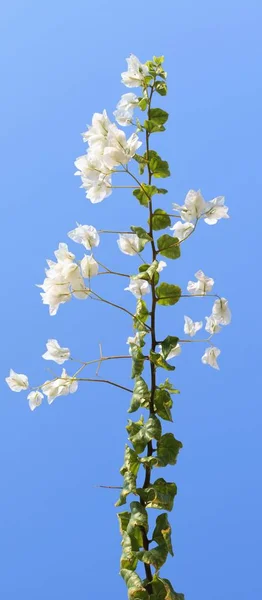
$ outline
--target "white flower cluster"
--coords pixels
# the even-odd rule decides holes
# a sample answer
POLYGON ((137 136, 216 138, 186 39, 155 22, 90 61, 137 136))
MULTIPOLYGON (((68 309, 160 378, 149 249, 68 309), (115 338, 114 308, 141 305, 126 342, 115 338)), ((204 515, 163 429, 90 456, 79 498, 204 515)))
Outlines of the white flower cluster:
POLYGON ((203 219, 207 224, 212 225, 216 224, 221 219, 229 218, 228 211, 228 207, 225 206, 225 198, 222 196, 217 197, 210 201, 206 202, 203 197, 200 191, 190 190, 187 195, 183 207, 173 202, 173 209, 178 212, 181 218, 184 222, 180 221, 176 222, 170 229, 174 231, 174 236, 178 238, 181 242, 185 239, 194 231, 196 223, 199 219, 203 219))
MULTIPOLYGON (((51 404, 55 398, 73 393, 77 390, 78 386, 77 380, 67 374, 65 369, 63 369, 60 377, 47 381, 39 388, 31 390, 28 395, 29 406, 32 411, 36 408, 41 405, 45 394, 47 397, 48 404, 51 404)), ((67 348, 61 348, 56 339, 49 339, 46 345, 47 351, 41 356, 46 360, 51 360, 60 365, 70 358, 70 350, 67 348)), ((17 392, 28 390, 30 386, 27 375, 17 373, 10 368, 10 373, 6 380, 9 387, 12 391, 17 392)))

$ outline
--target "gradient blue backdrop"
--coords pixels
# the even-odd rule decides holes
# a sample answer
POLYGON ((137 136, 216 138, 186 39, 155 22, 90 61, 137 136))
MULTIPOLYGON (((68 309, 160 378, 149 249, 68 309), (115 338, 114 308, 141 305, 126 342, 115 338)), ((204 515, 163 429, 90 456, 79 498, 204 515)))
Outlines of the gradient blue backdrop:
MULTIPOLYGON (((115 491, 96 489, 95 484, 121 485, 118 467, 122 464, 128 394, 97 384, 84 384, 76 395, 61 399, 30 413, 24 394, 12 394, 3 382, 10 366, 19 372, 26 372, 35 384, 50 376, 49 365, 41 359, 47 338, 54 337, 71 348, 72 354, 87 360, 98 356, 98 341, 103 343, 104 354, 125 353, 131 324, 127 316, 93 303, 74 301, 60 308, 57 317, 50 318, 33 284, 43 281, 45 261, 77 221, 101 228, 125 228, 130 224, 140 224, 147 214, 129 194, 116 190, 110 198, 95 207, 87 201, 74 174, 73 159, 85 151, 80 134, 95 112, 107 107, 110 116, 121 94, 127 91, 120 83, 120 74, 125 68, 125 59, 132 51, 144 61, 154 54, 165 53, 169 82, 169 96, 158 103, 171 114, 166 135, 162 137, 161 154, 170 161, 173 178, 168 183, 170 194, 162 199, 164 207, 183 200, 188 188, 200 188, 207 199, 225 193, 232 217, 213 228, 203 224, 196 235, 183 246, 183 260, 170 263, 169 280, 184 286, 199 267, 215 278, 217 291, 229 298, 234 315, 232 324, 219 335, 221 372, 216 372, 200 363, 203 348, 196 345, 184 348, 173 379, 182 392, 174 404, 174 433, 185 444, 177 466, 169 475, 174 477, 180 489, 172 517, 176 558, 169 561, 164 571, 188 600, 209 600, 259 598, 262 593, 261 571, 262 495, 261 460, 261 297, 260 265, 261 181, 261 28, 262 6, 259 0, 139 1, 124 3, 119 0, 31 1, 10 0, 1 7, 1 282, 1 373, 0 436, 1 485, 0 498, 0 598, 34 600, 126 598, 126 590, 118 574, 120 542, 114 507, 115 491)), ((202 319, 211 309, 202 300, 182 300, 176 308, 159 310, 163 333, 182 333, 183 313, 202 319)), ((119 254, 114 238, 104 237, 97 253, 101 260, 131 272, 137 260, 119 254)), ((98 289, 133 309, 134 299, 123 291, 123 279, 99 278, 98 289)), ((101 373, 128 385, 129 365, 120 363, 102 367, 101 373)), ((71 243, 80 258, 82 249, 71 243)))

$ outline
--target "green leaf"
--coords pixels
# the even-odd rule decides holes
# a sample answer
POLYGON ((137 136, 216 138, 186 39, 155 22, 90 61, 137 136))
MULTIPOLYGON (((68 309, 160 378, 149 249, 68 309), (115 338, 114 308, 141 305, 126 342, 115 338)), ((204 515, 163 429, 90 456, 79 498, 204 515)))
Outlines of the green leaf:
POLYGON ((141 98, 138 104, 139 108, 143 111, 146 110, 148 104, 148 100, 145 98, 141 98))
POLYGON ((153 62, 157 65, 162 65, 164 61, 164 55, 163 55, 159 57, 153 56, 153 62))
POLYGON ((136 568, 138 560, 136 544, 134 549, 134 545, 130 536, 126 533, 123 534, 122 547, 122 553, 121 557, 120 562, 121 569, 128 569, 132 571, 134 571, 136 568))
POLYGON ((163 341, 161 344, 162 352, 164 358, 166 359, 170 353, 177 345, 179 341, 179 338, 175 336, 167 336, 163 341))
MULTIPOLYGON (((184 594, 179 594, 175 592, 169 580, 164 578, 160 578, 157 574, 154 574, 152 584, 155 597, 155 600, 185 600, 184 594)), ((152 600, 152 595, 151 598, 152 600)))
POLYGON ((149 117, 150 121, 152 121, 157 125, 164 125, 168 119, 168 115, 169 116, 167 112, 159 108, 151 108, 149 111, 149 117))
POLYGON ((156 289, 157 299, 157 303, 164 306, 167 306, 176 304, 179 300, 181 296, 181 289, 179 286, 170 284, 163 282, 156 289))
POLYGON ((148 206, 149 201, 152 196, 157 193, 158 193, 158 189, 154 186, 143 183, 142 183, 140 188, 136 188, 133 192, 133 195, 139 200, 140 204, 144 206, 148 206))
POLYGON ((144 300, 140 299, 138 299, 137 303, 136 312, 133 321, 134 328, 138 330, 139 331, 145 331, 146 328, 143 325, 147 320, 149 316, 149 312, 147 308, 147 306, 144 300))
POLYGON ((162 125, 158 125, 155 121, 151 120, 145 120, 143 124, 143 126, 149 133, 153 133, 165 131, 165 127, 162 125))
POLYGON ((146 551, 141 551, 136 553, 137 558, 143 562, 147 564, 149 564, 153 565, 156 570, 159 570, 163 565, 166 561, 168 553, 167 547, 165 543, 162 544, 150 550, 146 551))
POLYGON ((138 501, 133 501, 130 505, 131 510, 131 514, 127 529, 127 533, 132 534, 134 527, 142 527, 147 534, 149 528, 148 525, 148 517, 147 512, 140 502, 136 502, 138 501))
POLYGON ((176 439, 172 433, 165 433, 157 443, 157 457, 161 460, 162 466, 171 465, 175 465, 179 451, 182 447, 182 443, 176 439))
POLYGON ((120 506, 126 503, 126 497, 131 493, 136 493, 136 475, 128 471, 127 470, 124 474, 123 479, 123 487, 121 491, 119 499, 115 504, 115 506, 120 506))
POLYGON ((155 84, 155 88, 156 92, 158 92, 161 96, 165 96, 167 93, 167 85, 165 81, 156 81, 155 84))
POLYGON ((140 463, 140 462, 136 453, 136 452, 127 445, 126 444, 125 449, 124 463, 120 470, 120 472, 124 477, 124 474, 128 471, 135 475, 137 475, 139 469, 140 463))
POLYGON ((152 238, 142 227, 132 226, 129 228, 138 236, 141 241, 143 241, 143 247, 144 247, 147 241, 152 241, 152 238))
POLYGON ((171 236, 167 234, 163 234, 157 241, 157 244, 160 254, 168 258, 172 259, 176 259, 180 257, 180 243, 178 239, 171 236))
POLYGON ((154 415, 149 417, 148 421, 143 424, 135 434, 129 435, 129 438, 134 447, 135 450, 138 454, 144 451, 145 448, 149 441, 153 439, 158 440, 161 438, 161 434, 162 430, 160 420, 154 415))
POLYGON ((171 371, 175 370, 175 367, 170 365, 167 362, 160 353, 153 352, 151 349, 150 354, 150 361, 158 367, 161 367, 169 371, 171 371))
POLYGON ((135 378, 141 374, 144 368, 144 364, 145 358, 142 352, 140 347, 135 344, 131 344, 130 346, 130 350, 132 358, 132 369, 131 378, 135 378))
POLYGON ((131 401, 130 408, 128 409, 128 413, 131 413, 136 411, 142 404, 149 403, 150 397, 150 393, 148 387, 146 383, 142 377, 137 377, 135 381, 135 384, 133 394, 131 401))
POLYGON ((127 527, 130 519, 131 513, 127 511, 123 511, 123 512, 117 514, 121 536, 127 529, 127 527))
POLYGON ((162 383, 160 383, 158 387, 161 389, 166 390, 171 394, 179 394, 180 392, 180 391, 173 387, 172 383, 170 382, 168 378, 162 383))
POLYGON ((142 581, 138 575, 134 572, 127 569, 121 569, 120 574, 123 578, 127 586, 128 590, 128 596, 129 600, 150 600, 148 593, 143 585, 142 581))
POLYGON ((171 526, 168 520, 167 513, 163 513, 156 518, 156 524, 155 528, 153 532, 153 539, 158 545, 166 544, 167 549, 171 556, 174 556, 171 539, 171 526))
POLYGON ((174 499, 177 492, 177 488, 175 483, 166 482, 163 478, 159 478, 152 484, 146 488, 138 488, 137 492, 141 498, 145 501, 147 508, 153 508, 166 510, 171 511, 173 507, 174 499))
POLYGON ((147 156, 147 157, 149 161, 149 166, 152 173, 156 178, 165 178, 170 176, 170 172, 168 163, 167 161, 163 161, 156 151, 152 150, 150 150, 147 156))
POLYGON ((173 404, 172 399, 168 391, 167 391, 163 389, 158 389, 155 391, 154 398, 154 404, 156 412, 162 419, 167 420, 172 422, 172 418, 171 409, 173 404))
POLYGON ((153 278, 156 273, 158 266, 158 261, 156 260, 150 265, 142 265, 142 266, 147 268, 140 269, 140 273, 138 275, 134 276, 133 275, 133 279, 142 279, 151 282, 153 278))
POLYGON ((157 231, 169 227, 171 224, 171 220, 167 213, 163 210, 159 208, 154 211, 154 212, 152 216, 152 226, 153 230, 157 231))

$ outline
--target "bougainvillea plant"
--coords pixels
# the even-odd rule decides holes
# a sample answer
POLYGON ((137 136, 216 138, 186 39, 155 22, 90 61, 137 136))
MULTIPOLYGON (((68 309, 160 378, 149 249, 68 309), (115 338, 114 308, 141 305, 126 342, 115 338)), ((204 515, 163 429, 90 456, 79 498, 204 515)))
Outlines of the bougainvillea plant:
MULTIPOLYGON (((119 250, 126 255, 138 257, 140 264, 138 271, 130 276, 114 271, 94 258, 96 248, 105 230, 98 231, 92 225, 80 224, 67 234, 70 240, 83 246, 87 252, 78 262, 66 243, 60 243, 55 253, 55 260, 47 260, 46 278, 40 287, 43 304, 49 306, 50 315, 55 315, 59 307, 73 298, 84 299, 94 298, 128 314, 132 318, 133 331, 127 341, 130 350, 127 355, 107 356, 100 355, 98 359, 82 363, 72 375, 63 368, 58 376, 35 387, 30 386, 27 376, 10 370, 10 374, 6 379, 8 386, 15 392, 26 391, 31 411, 40 406, 45 395, 50 405, 57 397, 76 392, 80 381, 96 381, 115 386, 128 392, 131 397, 128 413, 143 412, 137 420, 128 420, 127 428, 128 439, 120 472, 124 479, 116 506, 126 505, 130 495, 132 499, 127 510, 118 513, 122 543, 120 572, 126 584, 130 600, 183 600, 184 595, 175 591, 170 581, 162 577, 160 571, 168 556, 173 554, 168 512, 172 510, 177 490, 175 483, 157 476, 157 468, 175 464, 182 445, 175 437, 172 431, 166 431, 166 422, 172 422, 172 396, 179 392, 168 378, 161 376, 164 371, 172 372, 176 367, 171 363, 180 354, 183 343, 189 343, 199 330, 205 329, 204 339, 194 339, 206 345, 201 362, 218 370, 217 361, 220 351, 213 343, 213 338, 231 319, 228 301, 213 291, 214 280, 199 270, 184 292, 177 284, 166 283, 163 279, 168 260, 178 260, 181 255, 181 247, 203 222, 214 226, 220 219, 228 218, 228 209, 225 205, 223 195, 206 202, 200 191, 190 190, 182 205, 175 204, 166 211, 157 204, 169 206, 165 197, 167 190, 159 185, 160 180, 170 177, 169 164, 154 149, 155 134, 164 133, 169 114, 157 105, 167 94, 166 72, 163 67, 164 57, 156 57, 143 64, 132 54, 127 60, 128 68, 122 75, 122 83, 128 88, 139 88, 139 95, 129 92, 122 95, 114 113, 116 123, 111 121, 105 111, 93 115, 92 124, 82 136, 87 145, 87 152, 76 160, 75 164, 87 197, 94 204, 109 197, 114 187, 113 182, 121 172, 128 178, 134 199, 141 207, 142 225, 132 226, 124 232, 117 232, 119 250), (173 307, 182 297, 209 297, 212 304, 211 314, 202 321, 194 322, 187 314, 184 318, 185 340, 179 339, 173 330, 164 340, 161 336, 161 324, 157 320, 157 306, 173 307), (100 296, 96 291, 96 276, 104 273, 129 278, 125 289, 133 294, 136 305, 133 313, 126 308, 100 296), (113 359, 130 359, 132 366, 131 377, 134 383, 133 389, 95 375, 86 379, 83 372, 90 365, 113 359), (149 512, 152 508, 158 511, 153 528, 149 528, 149 512), (135 128, 129 138, 118 126, 135 128)), ((73 361, 69 348, 60 346, 56 339, 48 339, 43 359, 62 365, 66 362, 71 365, 73 361)))

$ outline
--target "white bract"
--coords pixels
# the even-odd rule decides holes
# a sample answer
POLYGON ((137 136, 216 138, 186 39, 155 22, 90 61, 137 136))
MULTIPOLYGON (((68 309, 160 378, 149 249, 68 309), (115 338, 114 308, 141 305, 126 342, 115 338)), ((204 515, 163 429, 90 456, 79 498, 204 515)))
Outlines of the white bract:
POLYGON ((127 164, 134 155, 139 147, 143 144, 139 139, 136 133, 133 133, 127 140, 124 132, 116 127, 117 126, 113 124, 110 129, 108 137, 108 144, 105 148, 103 158, 109 169, 119 165, 123 165, 127 164))
POLYGON ((49 339, 47 343, 46 342, 47 351, 41 356, 46 360, 51 360, 57 363, 58 364, 62 364, 67 360, 70 358, 70 350, 67 348, 63 348, 61 347, 56 339, 49 339))
POLYGON ((29 401, 29 406, 32 412, 35 408, 41 405, 44 395, 39 391, 32 391, 28 394, 27 398, 29 401))
POLYGON ((211 291, 214 284, 214 280, 212 278, 208 277, 204 274, 202 270, 200 270, 195 273, 195 276, 197 280, 197 282, 188 281, 187 290, 193 295, 205 295, 206 293, 211 291))
POLYGON ((87 250, 91 250, 93 247, 97 247, 99 245, 100 239, 99 235, 97 231, 94 226, 88 225, 82 225, 77 223, 77 227, 69 232, 68 232, 67 236, 75 242, 83 245, 87 250))
POLYGON ((129 125, 132 121, 133 115, 134 110, 137 105, 139 101, 137 97, 134 93, 129 93, 122 95, 120 100, 117 105, 116 110, 113 114, 114 114, 116 120, 120 125, 125 126, 129 125))
POLYGON ((64 368, 60 377, 52 381, 47 381, 42 385, 42 389, 43 393, 47 396, 48 403, 51 404, 56 397, 67 395, 76 391, 78 387, 78 383, 75 378, 70 377, 66 372, 64 368))
POLYGON ((139 237, 135 234, 134 233, 132 234, 121 234, 119 235, 119 239, 117 241, 119 248, 124 254, 129 255, 136 255, 141 249, 141 245, 139 237))
POLYGON ((28 389, 29 385, 28 378, 26 375, 17 373, 12 369, 10 369, 10 373, 8 377, 5 378, 5 380, 10 389, 15 392, 19 392, 28 389))
POLYGON ((168 264, 164 261, 160 260, 158 264, 158 266, 156 270, 156 272, 160 273, 167 265, 168 264))
POLYGON ((203 218, 206 223, 210 225, 216 224, 218 220, 225 218, 229 218, 228 209, 224 204, 225 200, 223 196, 219 196, 208 202, 205 201, 200 191, 190 190, 187 195, 183 206, 173 203, 173 210, 178 211, 181 217, 184 221, 191 222, 203 218))
POLYGON ((148 75, 148 69, 147 65, 141 63, 135 55, 131 54, 129 58, 127 58, 128 71, 121 73, 122 79, 122 83, 128 87, 132 88, 133 87, 140 87, 144 82, 145 77, 148 75))
POLYGON ((181 221, 177 221, 170 229, 175 232, 174 233, 173 235, 181 241, 185 240, 192 232, 194 230, 194 226, 192 223, 188 222, 182 223, 181 221))
POLYGON ((81 261, 81 271, 84 278, 86 278, 90 279, 90 278, 95 276, 98 274, 99 266, 95 259, 94 259, 92 255, 84 255, 83 259, 81 261))
POLYGON ((107 137, 111 122, 107 115, 106 109, 102 113, 94 113, 92 120, 92 125, 88 126, 88 130, 82 134, 85 142, 87 142, 92 150, 101 155, 107 143, 107 137))
POLYGON ((220 349, 217 348, 213 346, 212 347, 208 347, 205 351, 205 352, 201 359, 203 364, 206 364, 218 370, 219 370, 219 367, 216 359, 220 354, 221 353, 220 349))
POLYGON ((212 310, 212 315, 217 322, 218 323, 222 325, 228 325, 231 321, 231 312, 228 306, 228 302, 229 301, 224 298, 220 298, 222 299, 217 299, 214 303, 212 310))
POLYGON ((135 336, 129 336, 126 343, 130 346, 129 351, 130 355, 132 351, 131 349, 131 345, 136 345, 134 346, 140 347, 144 345, 143 342, 143 340, 146 334, 146 332, 136 332, 135 336))
POLYGON ((67 245, 63 243, 59 243, 59 249, 55 253, 58 262, 47 260, 49 269, 46 269, 46 277, 43 284, 37 286, 43 289, 43 293, 41 295, 43 303, 49 305, 49 312, 51 316, 56 314, 60 304, 62 304, 70 300, 72 294, 79 299, 85 299, 90 292, 85 286, 83 278, 81 274, 79 266, 73 262, 74 255, 68 251, 67 245))
POLYGON ((201 329, 203 325, 202 321, 200 322, 194 322, 190 317, 186 316, 184 316, 185 323, 184 324, 184 333, 191 336, 192 337, 201 329))
POLYGON ((128 287, 124 288, 126 292, 127 291, 130 291, 136 298, 140 298, 143 295, 150 293, 151 289, 151 287, 149 283, 145 280, 139 279, 130 279, 130 282, 128 287))
POLYGON ((228 211, 228 207, 224 206, 225 199, 223 196, 219 196, 207 203, 204 218, 204 220, 207 224, 212 225, 217 223, 217 221, 223 218, 229 218, 228 211))
POLYGON ((221 328, 216 320, 212 314, 211 316, 207 317, 205 317, 206 321, 206 323, 205 330, 212 335, 221 331, 221 328))
POLYGON ((180 213, 181 218, 185 221, 190 222, 200 218, 205 210, 206 204, 201 194, 200 190, 197 191, 193 190, 189 190, 188 194, 186 195, 185 202, 183 206, 177 204, 173 204, 173 208, 180 213))

